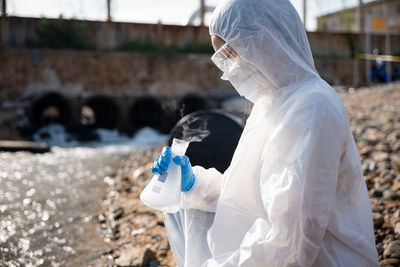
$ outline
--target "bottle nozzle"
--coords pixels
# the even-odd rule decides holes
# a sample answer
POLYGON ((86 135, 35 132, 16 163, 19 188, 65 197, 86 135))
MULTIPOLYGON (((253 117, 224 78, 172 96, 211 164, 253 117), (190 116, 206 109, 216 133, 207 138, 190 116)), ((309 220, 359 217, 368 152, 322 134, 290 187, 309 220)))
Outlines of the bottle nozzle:
POLYGON ((189 144, 189 142, 175 138, 174 138, 172 142, 171 150, 173 154, 182 156, 183 155, 185 154, 189 144))

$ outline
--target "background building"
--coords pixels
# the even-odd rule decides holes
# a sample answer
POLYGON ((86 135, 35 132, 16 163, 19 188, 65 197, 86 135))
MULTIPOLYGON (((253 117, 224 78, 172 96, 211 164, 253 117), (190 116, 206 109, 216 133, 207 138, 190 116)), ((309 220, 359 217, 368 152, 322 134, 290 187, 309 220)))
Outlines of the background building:
MULTIPOLYGON (((319 31, 341 32, 345 32, 349 31, 354 32, 360 32, 361 27, 360 22, 361 22, 360 17, 360 7, 356 5, 356 7, 345 9, 335 12, 326 14, 318 17, 317 20, 317 27, 319 31)), ((365 19, 368 15, 372 16, 383 17, 387 16, 389 23, 388 22, 389 29, 392 34, 400 33, 400 0, 380 0, 376 1, 370 2, 363 5, 365 19)))

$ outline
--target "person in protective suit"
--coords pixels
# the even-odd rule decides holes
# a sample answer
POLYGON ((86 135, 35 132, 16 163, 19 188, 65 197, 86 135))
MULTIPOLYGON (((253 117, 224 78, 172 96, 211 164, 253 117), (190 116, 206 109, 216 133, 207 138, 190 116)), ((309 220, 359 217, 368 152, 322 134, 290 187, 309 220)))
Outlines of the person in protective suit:
MULTIPOLYGON (((296 11, 288 0, 224 0, 215 8, 209 29, 213 45, 216 51, 211 60, 223 71, 222 79, 229 80, 240 94, 255 104, 247 121, 229 168, 222 174, 215 169, 205 169, 200 166, 191 167, 189 159, 185 156, 171 159, 182 168, 182 198, 180 211, 174 214, 165 214, 165 226, 174 256, 178 266, 249 266, 253 267, 266 266, 378 266, 378 256, 375 244, 371 209, 366 186, 362 173, 358 151, 350 129, 347 114, 340 97, 317 73, 303 25, 296 11)), ((170 147, 165 147, 152 166, 152 171, 161 173, 167 170, 171 156, 170 147)))

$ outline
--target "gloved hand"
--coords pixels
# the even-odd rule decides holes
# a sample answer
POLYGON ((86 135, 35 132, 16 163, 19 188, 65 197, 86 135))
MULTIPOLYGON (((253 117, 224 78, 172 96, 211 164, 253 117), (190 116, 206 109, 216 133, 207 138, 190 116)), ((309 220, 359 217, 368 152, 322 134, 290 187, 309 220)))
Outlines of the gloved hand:
POLYGON ((174 163, 180 166, 181 166, 181 191, 185 192, 186 191, 191 190, 189 189, 193 186, 195 179, 195 177, 188 157, 186 156, 177 156, 173 158, 174 163))
POLYGON ((169 146, 165 146, 156 159, 153 164, 151 168, 152 173, 157 173, 161 175, 164 172, 168 169, 170 161, 171 161, 171 149, 169 146))
MULTIPOLYGON (((195 179, 191 165, 188 156, 177 156, 172 159, 177 165, 181 166, 181 191, 185 192, 189 190, 193 186, 195 179)), ((165 146, 154 162, 151 168, 151 172, 160 174, 160 175, 168 169, 171 158, 171 147, 165 146)))

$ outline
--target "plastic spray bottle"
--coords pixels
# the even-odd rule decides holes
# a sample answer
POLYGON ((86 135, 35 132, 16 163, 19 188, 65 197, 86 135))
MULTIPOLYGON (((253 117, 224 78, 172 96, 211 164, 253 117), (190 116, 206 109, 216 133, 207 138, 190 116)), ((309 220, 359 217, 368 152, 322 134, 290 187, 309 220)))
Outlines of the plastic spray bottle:
POLYGON ((174 213, 178 211, 180 207, 181 193, 181 171, 180 167, 174 163, 172 159, 176 156, 183 156, 186 152, 189 142, 174 138, 171 147, 171 161, 167 171, 160 175, 156 174, 153 176, 149 183, 140 194, 140 199, 145 205, 163 212, 174 213))

